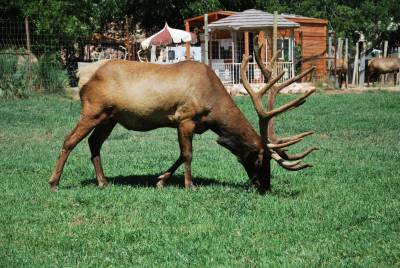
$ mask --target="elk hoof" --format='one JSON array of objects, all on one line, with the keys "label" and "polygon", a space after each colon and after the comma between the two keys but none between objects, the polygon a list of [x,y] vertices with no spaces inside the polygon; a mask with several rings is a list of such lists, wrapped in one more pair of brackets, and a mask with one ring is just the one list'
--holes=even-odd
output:
[{"label": "elk hoof", "polygon": [[192,183],[194,182],[189,182],[191,183],[185,183],[185,188],[190,190],[195,191],[197,190],[196,186]]},{"label": "elk hoof", "polygon": [[58,190],[58,184],[53,182],[49,182],[50,190],[53,192],[57,192]]},{"label": "elk hoof", "polygon": [[108,181],[106,180],[99,180],[98,183],[98,187],[103,188],[107,187],[108,185]]},{"label": "elk hoof", "polygon": [[161,179],[157,182],[156,187],[159,188],[163,188],[165,186],[165,182]]},{"label": "elk hoof", "polygon": [[163,174],[158,177],[158,179],[164,181],[164,182],[171,177],[171,173],[169,172],[167,172]]}]

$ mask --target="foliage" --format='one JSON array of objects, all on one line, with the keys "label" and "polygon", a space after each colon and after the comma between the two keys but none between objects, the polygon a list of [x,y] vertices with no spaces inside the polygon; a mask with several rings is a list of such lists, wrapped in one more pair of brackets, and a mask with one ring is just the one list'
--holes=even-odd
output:
[{"label": "foliage", "polygon": [[[398,267],[400,263],[399,179],[400,143],[398,133],[400,128],[399,93],[367,93],[363,94],[328,95],[318,94],[310,98],[304,106],[280,117],[276,120],[278,133],[289,135],[311,129],[317,133],[306,139],[306,146],[317,145],[322,149],[308,157],[307,162],[314,164],[314,168],[292,173],[273,165],[272,192],[264,196],[247,189],[248,177],[233,155],[215,143],[215,134],[207,132],[200,136],[195,135],[194,146],[193,174],[197,192],[183,189],[182,167],[165,189],[155,189],[156,176],[174,162],[180,153],[174,129],[161,129],[150,132],[129,132],[118,125],[103,147],[102,153],[105,172],[113,184],[104,190],[96,187],[87,142],[83,141],[75,149],[68,160],[58,193],[51,193],[47,185],[64,137],[74,126],[79,117],[80,103],[53,96],[8,101],[0,100],[0,176],[1,180],[0,217],[0,267],[9,267],[194,267]],[[257,118],[249,98],[242,97],[235,100],[256,127]],[[279,96],[280,104],[294,96]]]},{"label": "foliage", "polygon": [[111,20],[123,21],[126,15],[131,18],[132,27],[138,23],[149,33],[160,29],[166,21],[172,26],[182,28],[184,19],[220,9],[235,11],[240,11],[251,8],[256,8],[270,12],[288,13],[325,19],[329,20],[329,30],[335,31],[337,36],[350,38],[354,42],[358,40],[360,36],[357,32],[362,32],[373,45],[379,44],[382,40],[389,40],[391,45],[398,46],[400,34],[400,17],[398,0],[384,0],[380,1],[370,0],[355,1],[351,0],[342,1],[330,0],[240,0],[236,1],[228,0],[156,0],[152,1],[142,0],[133,1],[121,0],[87,0],[83,1],[73,0],[66,1],[56,0],[16,0],[1,12],[6,16],[29,16],[34,22],[36,31],[49,34],[58,34],[68,38],[76,38],[89,35],[95,31],[99,31]]},{"label": "foliage", "polygon": [[32,72],[31,82],[29,82],[28,73],[28,61],[27,56],[15,50],[10,49],[1,51],[0,56],[0,98],[21,98],[29,96],[30,89],[33,90],[46,93],[63,93],[65,88],[69,85],[69,77],[67,71],[61,63],[57,54],[43,54],[38,61],[31,64]]},{"label": "foliage", "polygon": [[0,52],[0,98],[13,98],[15,97],[20,98],[28,96],[27,85],[27,63],[26,59],[21,55],[16,54],[16,51],[10,50],[4,50]]},{"label": "foliage", "polygon": [[61,61],[57,52],[52,54],[43,54],[40,58],[37,64],[33,64],[33,83],[36,90],[49,93],[63,93],[65,88],[69,85],[69,77],[66,69],[62,66]]}]

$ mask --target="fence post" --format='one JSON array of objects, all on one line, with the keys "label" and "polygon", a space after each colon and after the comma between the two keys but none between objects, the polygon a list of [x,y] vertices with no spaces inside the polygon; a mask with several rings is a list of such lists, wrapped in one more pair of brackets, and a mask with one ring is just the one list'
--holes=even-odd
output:
[{"label": "fence post", "polygon": [[[348,38],[346,38],[345,41],[345,55],[344,60],[345,58],[345,64],[346,62],[347,66],[349,66],[348,61]],[[348,86],[349,74],[349,68],[347,68],[346,77],[346,86]]]},{"label": "fence post", "polygon": [[343,42],[342,38],[338,38],[337,50],[336,51],[334,66],[335,74],[335,88],[339,88],[339,76],[337,72],[337,64],[338,60],[342,59],[343,43]]},{"label": "fence post", "polygon": [[360,60],[359,77],[359,86],[364,86],[365,78],[365,50],[366,52],[365,42],[363,41],[360,43],[362,44],[362,48],[360,54]]},{"label": "fence post", "polygon": [[205,52],[204,59],[204,63],[207,65],[209,65],[208,44],[209,40],[208,23],[208,14],[204,14],[204,54]]},{"label": "fence post", "polygon": [[26,44],[28,56],[28,88],[31,89],[32,78],[32,74],[31,61],[32,63],[31,56],[31,48],[30,39],[29,24],[28,17],[25,17],[25,26],[26,40]]},{"label": "fence post", "polygon": [[359,54],[359,46],[357,41],[356,44],[356,50],[354,62],[353,72],[352,83],[354,87],[358,83],[357,78],[358,80],[358,74]]},{"label": "fence post", "polygon": [[[387,58],[387,57],[388,41],[384,41],[384,47],[383,54],[383,58]],[[381,83],[384,84],[385,84],[387,79],[387,75],[385,74],[381,76]]]},{"label": "fence post", "polygon": [[[273,22],[273,50],[272,57],[274,57],[276,55],[277,51],[277,36],[278,22],[277,24],[278,19],[278,15],[277,11],[274,11]],[[276,69],[277,64],[274,64],[273,69],[273,77],[276,77],[277,73],[277,67]]]},{"label": "fence post", "polygon": [[[132,56],[131,58],[132,52],[132,48],[130,44],[131,39],[129,33],[129,22],[127,14],[125,17],[125,36],[126,38],[125,43],[126,49],[125,53],[127,53],[128,54],[124,56],[125,60],[132,60]],[[89,54],[90,56],[90,52],[89,50]]]},{"label": "fence post", "polygon": [[[398,72],[397,75],[397,82],[399,85],[400,87],[400,72]],[[400,45],[397,49],[398,55],[399,59],[400,57]]]}]

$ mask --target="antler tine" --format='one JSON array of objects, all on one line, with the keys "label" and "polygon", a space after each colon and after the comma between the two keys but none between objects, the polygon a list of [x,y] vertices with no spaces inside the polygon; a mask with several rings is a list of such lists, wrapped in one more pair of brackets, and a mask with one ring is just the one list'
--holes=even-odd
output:
[{"label": "antler tine", "polygon": [[289,154],[282,150],[275,150],[283,159],[288,160],[298,160],[302,159],[315,150],[319,150],[319,148],[315,147],[311,147],[313,148],[310,148],[301,153],[293,154]]},{"label": "antler tine", "polygon": [[303,164],[299,161],[291,162],[286,161],[275,152],[272,152],[271,157],[275,160],[276,160],[279,165],[287,170],[294,171],[300,170],[308,167],[312,167],[312,165],[308,164]]},{"label": "antler tine", "polygon": [[311,135],[315,132],[313,131],[309,131],[307,132],[306,132],[292,136],[289,137],[279,138],[277,143],[282,143],[297,139],[306,137],[307,136]]},{"label": "antler tine", "polygon": [[301,163],[301,161],[300,160],[291,162],[289,161],[284,161],[286,160],[282,158],[278,153],[274,152],[272,152],[271,155],[271,157],[279,163],[283,164],[287,166],[295,166]]},{"label": "antler tine", "polygon": [[270,111],[269,110],[266,116],[270,118],[271,118],[290,109],[294,107],[297,107],[305,102],[305,100],[307,97],[315,92],[315,89],[312,89],[300,97],[292,101],[285,104],[280,107]]},{"label": "antler tine", "polygon": [[274,87],[275,83],[281,79],[285,73],[285,71],[284,71],[281,73],[276,77],[271,80],[259,90],[258,95],[259,93],[262,97],[273,85]]},{"label": "antler tine", "polygon": [[295,144],[303,140],[304,139],[300,138],[299,139],[288,141],[289,142],[274,144],[276,143],[268,143],[267,145],[269,149],[273,149],[282,148]]},{"label": "antler tine", "polygon": [[271,77],[272,73],[272,70],[267,68],[262,61],[261,56],[261,51],[264,44],[264,42],[261,43],[261,45],[259,45],[258,35],[256,35],[253,42],[255,59],[257,63],[257,64],[260,68],[260,69],[264,76],[266,81],[264,82],[268,82]]},{"label": "antler tine", "polygon": [[[270,68],[266,67],[262,61],[261,56],[261,51],[264,44],[263,40],[259,46],[259,42],[258,35],[256,35],[253,42],[254,46],[254,51],[255,59],[265,79],[266,84],[271,78],[273,72],[272,70],[281,50],[278,50],[272,58],[270,62]],[[269,87],[264,90],[264,95],[265,93],[270,87]],[[271,85],[275,84],[279,79],[278,79],[273,83],[271,83]],[[277,76],[282,76],[285,74],[283,73],[282,73]]]},{"label": "antler tine", "polygon": [[310,167],[312,167],[312,165],[308,164],[301,164],[294,166],[286,166],[282,164],[279,165],[281,166],[287,170],[292,171],[297,171]]},{"label": "antler tine", "polygon": [[278,58],[279,54],[281,51],[281,49],[277,50],[275,54],[272,58],[270,62],[270,68],[273,69],[276,62]]},{"label": "antler tine", "polygon": [[257,94],[252,88],[247,78],[246,73],[247,65],[249,60],[249,56],[243,55],[243,58],[240,69],[240,74],[242,81],[242,83],[244,87],[250,96],[258,115],[263,118],[265,118],[267,114],[262,105],[262,95]]},{"label": "antler tine", "polygon": [[278,93],[284,88],[288,86],[293,83],[298,81],[308,74],[314,70],[315,70],[315,66],[313,66],[308,69],[300,74],[286,81],[280,85],[274,90],[278,91],[275,93]]}]

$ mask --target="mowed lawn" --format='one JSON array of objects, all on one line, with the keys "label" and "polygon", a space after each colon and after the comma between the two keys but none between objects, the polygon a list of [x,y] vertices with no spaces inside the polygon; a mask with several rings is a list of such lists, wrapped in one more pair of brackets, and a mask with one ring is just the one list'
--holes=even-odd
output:
[{"label": "mowed lawn", "polygon": [[[193,176],[197,191],[183,189],[183,172],[181,167],[170,184],[164,189],[155,189],[156,177],[173,163],[179,154],[175,129],[162,129],[150,132],[129,132],[118,125],[104,145],[102,152],[104,169],[112,185],[104,189],[97,188],[86,139],[77,146],[68,161],[57,193],[50,192],[47,184],[63,141],[63,137],[72,129],[79,117],[80,103],[56,96],[37,96],[24,100],[0,100],[0,267],[7,267],[157,267],[261,267],[272,266],[315,267],[328,266],[377,267],[400,267],[400,93],[372,93],[335,95],[315,94],[303,106],[277,119],[277,132],[283,136],[314,129],[317,133],[294,147],[293,152],[316,144],[320,149],[305,159],[315,167],[298,172],[288,172],[273,163],[273,191],[263,196],[248,187],[249,183],[244,170],[232,154],[215,143],[216,135],[210,132],[194,138]],[[248,97],[240,97],[235,100],[253,124],[257,126],[257,119]],[[281,104],[294,96],[279,96]]]}]

